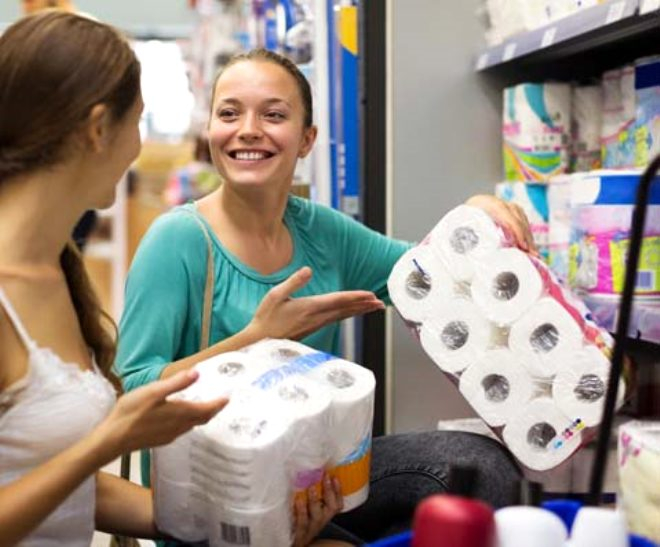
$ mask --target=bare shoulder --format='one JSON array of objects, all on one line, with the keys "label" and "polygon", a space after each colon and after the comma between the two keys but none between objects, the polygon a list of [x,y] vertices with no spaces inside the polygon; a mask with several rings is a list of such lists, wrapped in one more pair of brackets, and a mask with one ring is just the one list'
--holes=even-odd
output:
[{"label": "bare shoulder", "polygon": [[27,361],[28,357],[26,349],[21,341],[19,336],[4,307],[0,306],[0,339],[3,343],[0,343],[0,393],[9,386],[27,373]]}]

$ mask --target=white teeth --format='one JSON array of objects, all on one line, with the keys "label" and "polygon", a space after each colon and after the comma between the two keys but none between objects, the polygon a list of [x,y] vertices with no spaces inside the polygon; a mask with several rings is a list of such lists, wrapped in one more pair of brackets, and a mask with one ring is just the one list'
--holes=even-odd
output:
[{"label": "white teeth", "polygon": [[236,159],[241,160],[247,160],[249,161],[265,159],[267,154],[263,152],[251,151],[237,151],[236,154]]}]

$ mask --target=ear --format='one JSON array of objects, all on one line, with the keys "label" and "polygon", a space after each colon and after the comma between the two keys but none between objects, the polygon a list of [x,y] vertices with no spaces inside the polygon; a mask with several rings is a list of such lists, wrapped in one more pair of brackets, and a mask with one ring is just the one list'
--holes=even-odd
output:
[{"label": "ear", "polygon": [[315,142],[317,136],[318,130],[316,126],[312,126],[305,129],[300,149],[298,154],[299,158],[303,158],[307,156],[311,150]]},{"label": "ear", "polygon": [[92,150],[96,153],[102,152],[109,145],[111,132],[110,114],[106,105],[102,104],[98,104],[93,106],[88,117],[85,125],[84,134],[85,138]]}]

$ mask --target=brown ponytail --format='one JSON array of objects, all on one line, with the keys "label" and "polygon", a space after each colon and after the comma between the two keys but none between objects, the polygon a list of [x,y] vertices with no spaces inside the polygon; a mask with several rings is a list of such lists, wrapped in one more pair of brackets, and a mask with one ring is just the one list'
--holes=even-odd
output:
[{"label": "brown ponytail", "polygon": [[84,265],[82,257],[74,243],[70,242],[63,251],[60,258],[61,266],[65,274],[68,288],[76,311],[83,336],[87,344],[93,352],[98,366],[106,377],[111,381],[117,390],[121,392],[121,383],[112,370],[116,353],[117,328],[112,318],[103,310]]}]

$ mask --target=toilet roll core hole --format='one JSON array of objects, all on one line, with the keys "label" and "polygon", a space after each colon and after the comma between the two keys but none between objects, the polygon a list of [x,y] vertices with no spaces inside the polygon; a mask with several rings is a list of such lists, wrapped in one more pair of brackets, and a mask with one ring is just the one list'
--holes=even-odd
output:
[{"label": "toilet roll core hole", "polygon": [[218,366],[217,370],[218,370],[219,374],[226,376],[233,377],[243,372],[245,368],[243,364],[236,362],[227,362],[229,363],[224,363]]},{"label": "toilet roll core hole", "polygon": [[556,327],[549,323],[545,323],[534,329],[530,337],[530,343],[533,349],[537,353],[547,353],[554,349],[557,345],[559,340],[559,333]]},{"label": "toilet roll core hole", "polygon": [[497,300],[506,301],[513,299],[519,291],[520,285],[518,278],[513,272],[500,272],[495,278],[493,282],[493,295]]},{"label": "toilet roll core hole", "polygon": [[508,398],[510,391],[510,382],[503,376],[495,374],[491,374],[482,379],[481,383],[487,400],[498,403],[504,401]]},{"label": "toilet roll core hole", "polygon": [[301,355],[298,351],[288,348],[278,348],[272,354],[275,359],[279,361],[288,361],[301,356]]},{"label": "toilet roll core hole", "polygon": [[479,235],[470,227],[461,226],[453,231],[449,241],[452,248],[457,254],[466,254],[474,249],[479,244]]},{"label": "toilet roll core hole", "polygon": [[556,437],[557,433],[554,427],[546,422],[540,422],[535,424],[528,430],[527,437],[527,441],[533,448],[545,449],[550,442]]},{"label": "toilet roll core hole", "polygon": [[300,387],[296,385],[290,386],[284,386],[280,387],[278,393],[281,399],[288,401],[299,402],[303,402],[309,399],[309,395],[305,390]]},{"label": "toilet roll core hole", "polygon": [[332,385],[340,389],[344,389],[352,386],[355,382],[355,380],[351,374],[344,370],[338,369],[334,369],[328,373],[326,377],[328,382]]},{"label": "toilet roll core hole", "polygon": [[594,374],[585,374],[580,379],[577,386],[574,388],[574,392],[578,400],[582,401],[591,402],[601,399],[605,393],[605,385],[602,379]]},{"label": "toilet roll core hole", "polygon": [[254,439],[260,436],[263,432],[267,424],[267,420],[261,420],[255,423],[253,419],[246,417],[241,417],[233,420],[228,426],[230,431],[236,435],[245,436]]},{"label": "toilet roll core hole", "polygon": [[469,337],[469,327],[464,321],[450,321],[443,329],[440,336],[441,340],[445,347],[451,350],[455,350],[459,349],[465,345]]},{"label": "toilet roll core hole", "polygon": [[431,278],[423,270],[412,270],[407,277],[405,284],[406,291],[410,297],[417,300],[421,300],[428,296],[431,289]]}]

